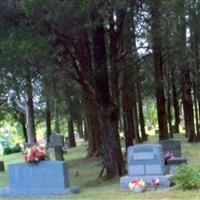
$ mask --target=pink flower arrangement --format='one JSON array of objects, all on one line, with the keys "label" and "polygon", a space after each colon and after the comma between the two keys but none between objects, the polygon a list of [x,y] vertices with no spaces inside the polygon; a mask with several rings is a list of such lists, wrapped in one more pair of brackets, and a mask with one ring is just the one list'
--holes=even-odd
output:
[{"label": "pink flower arrangement", "polygon": [[167,151],[165,155],[165,159],[167,160],[171,159],[175,157],[173,153],[169,151]]},{"label": "pink flower arrangement", "polygon": [[160,184],[160,180],[157,178],[153,178],[152,180],[152,184],[155,185],[159,185]]},{"label": "pink flower arrangement", "polygon": [[152,178],[152,184],[155,190],[156,188],[157,190],[157,186],[158,187],[160,183],[160,179],[156,177],[154,178]]}]

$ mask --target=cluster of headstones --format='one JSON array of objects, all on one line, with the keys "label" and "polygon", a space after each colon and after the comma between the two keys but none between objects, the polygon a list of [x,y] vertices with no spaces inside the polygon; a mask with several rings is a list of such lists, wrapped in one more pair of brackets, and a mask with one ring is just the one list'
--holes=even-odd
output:
[{"label": "cluster of headstones", "polygon": [[[17,163],[8,165],[8,170],[9,188],[4,188],[0,190],[0,196],[46,196],[66,194],[70,194],[78,192],[81,189],[78,187],[70,187],[69,180],[68,170],[67,166],[67,162],[63,161],[44,161],[37,164]],[[172,162],[169,162],[166,164],[173,167],[187,160],[181,156],[181,144],[179,140],[169,140],[165,141],[161,141],[161,145],[145,144],[136,145],[128,148],[128,175],[120,179],[120,185],[121,189],[127,189],[129,183],[134,179],[142,178],[145,182],[147,187],[152,187],[152,179],[157,178],[160,180],[159,187],[169,187],[171,183],[171,175],[167,173],[171,171],[166,168],[165,158],[164,156],[166,151],[170,151],[174,153],[175,157]],[[64,139],[62,135],[54,135],[50,137],[49,149],[53,148],[56,152],[56,148],[60,147],[61,150],[64,144]]]},{"label": "cluster of headstones", "polygon": [[[186,158],[181,155],[181,144],[179,140],[169,139],[171,140],[164,140],[159,143],[162,145],[144,144],[136,145],[128,148],[128,175],[121,178],[120,181],[120,189],[127,189],[130,182],[135,179],[142,178],[145,182],[147,187],[152,187],[153,185],[152,180],[156,178],[160,179],[159,187],[169,187],[171,184],[171,179],[172,175],[171,175],[174,171],[177,165],[186,162]],[[173,159],[169,159],[166,163],[164,154],[168,151],[172,152],[174,155]]]}]

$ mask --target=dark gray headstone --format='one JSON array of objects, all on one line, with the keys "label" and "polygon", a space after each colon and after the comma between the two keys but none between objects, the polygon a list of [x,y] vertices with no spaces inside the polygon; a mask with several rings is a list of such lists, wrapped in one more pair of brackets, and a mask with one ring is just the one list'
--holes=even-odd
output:
[{"label": "dark gray headstone", "polygon": [[64,136],[60,134],[52,134],[54,135],[50,135],[49,140],[49,144],[47,145],[51,148],[53,148],[59,146],[64,147]]},{"label": "dark gray headstone", "polygon": [[166,140],[161,140],[160,142],[161,146],[162,144],[163,150],[164,155],[168,152],[174,153],[172,154],[176,157],[181,157],[181,141],[177,139],[168,139]]},{"label": "dark gray headstone", "polygon": [[4,172],[5,170],[4,162],[2,161],[0,161],[0,172]]},{"label": "dark gray headstone", "polygon": [[30,163],[24,163],[10,164],[8,170],[9,188],[5,188],[0,190],[0,196],[39,196],[62,195],[75,193],[79,191],[79,187],[70,187],[67,163],[63,161],[41,161],[36,164]]}]

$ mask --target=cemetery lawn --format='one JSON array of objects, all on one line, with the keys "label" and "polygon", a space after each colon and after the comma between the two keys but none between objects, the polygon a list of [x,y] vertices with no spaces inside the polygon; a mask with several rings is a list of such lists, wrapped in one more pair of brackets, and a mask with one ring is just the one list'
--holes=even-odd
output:
[{"label": "cemetery lawn", "polygon": [[[141,199],[143,200],[148,199],[152,200],[157,199],[161,200],[174,199],[189,199],[191,200],[196,199],[200,199],[200,191],[196,190],[190,191],[185,191],[179,190],[173,187],[171,188],[141,193],[134,193],[127,191],[120,191],[119,184],[119,177],[111,181],[105,180],[98,178],[101,168],[99,161],[95,158],[85,158],[86,154],[86,147],[84,141],[79,141],[77,148],[71,149],[66,155],[65,153],[65,158],[68,162],[69,171],[70,177],[70,181],[71,185],[78,185],[81,189],[80,193],[68,196],[54,196],[46,198],[40,198],[36,197],[28,198],[3,198],[2,200],[12,199],[13,200],[25,199],[38,200],[52,199],[53,200],[64,200],[62,199],[71,200],[122,200]],[[176,134],[175,138],[180,138],[182,141],[182,154],[186,156],[189,163],[193,163],[200,164],[200,155],[199,151],[200,147],[200,144],[198,143],[191,144],[186,142],[186,140],[182,134]],[[23,156],[21,153],[7,155],[0,158],[5,162],[6,172],[2,173],[0,171],[0,187],[5,187],[8,185],[7,180],[7,167],[9,163],[15,163],[23,161]],[[157,136],[154,135],[149,137],[149,143],[158,143]]]}]

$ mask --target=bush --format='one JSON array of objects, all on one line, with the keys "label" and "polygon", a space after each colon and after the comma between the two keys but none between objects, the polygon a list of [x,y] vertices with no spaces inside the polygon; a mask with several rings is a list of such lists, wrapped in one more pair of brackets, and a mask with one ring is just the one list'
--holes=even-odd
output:
[{"label": "bush", "polygon": [[183,164],[179,166],[173,178],[174,181],[176,185],[178,185],[181,189],[186,190],[196,189],[199,188],[200,184],[200,167],[196,165],[188,164]]},{"label": "bush", "polygon": [[7,155],[12,153],[12,149],[10,147],[6,147],[3,152],[4,155]]},{"label": "bush", "polygon": [[16,153],[21,152],[21,148],[19,144],[16,144],[16,146],[12,148],[8,147],[5,148],[3,154],[6,155],[13,153]]}]

